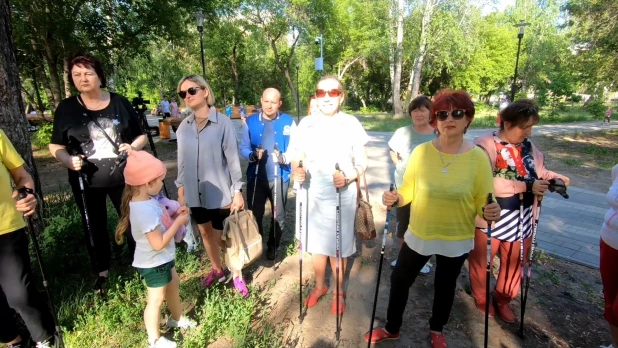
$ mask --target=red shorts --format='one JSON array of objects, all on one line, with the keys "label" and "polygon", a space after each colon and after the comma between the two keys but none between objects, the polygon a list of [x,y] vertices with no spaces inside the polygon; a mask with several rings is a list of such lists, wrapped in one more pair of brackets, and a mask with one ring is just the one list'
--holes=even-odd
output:
[{"label": "red shorts", "polygon": [[603,287],[603,291],[605,300],[605,309],[604,316],[608,323],[614,326],[618,326],[618,276],[616,276],[616,269],[618,269],[618,250],[611,247],[601,240],[600,245],[600,270]]}]

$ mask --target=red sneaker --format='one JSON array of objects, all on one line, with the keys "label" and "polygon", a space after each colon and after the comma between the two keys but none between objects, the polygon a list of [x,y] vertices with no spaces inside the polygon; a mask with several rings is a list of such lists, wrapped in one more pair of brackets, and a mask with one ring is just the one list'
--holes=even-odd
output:
[{"label": "red sneaker", "polygon": [[[486,303],[476,303],[476,308],[484,314],[485,314]],[[495,315],[495,310],[494,306],[490,304],[489,309],[489,317],[493,318]]]},{"label": "red sneaker", "polygon": [[324,296],[328,291],[328,287],[323,289],[313,288],[315,289],[311,292],[306,301],[306,304],[308,308],[312,307],[316,305],[320,297]]},{"label": "red sneaker", "polygon": [[[389,333],[385,328],[376,328],[378,329],[374,329],[372,335],[371,339],[371,343],[379,343],[385,340],[395,340],[400,338],[400,334],[399,333],[393,334]],[[366,342],[369,342],[369,337],[370,333],[369,332],[365,334],[364,338]]]},{"label": "red sneaker", "polygon": [[494,302],[496,308],[500,317],[505,322],[510,324],[515,322],[515,315],[512,310],[508,304],[502,304],[496,303]]},{"label": "red sneaker", "polygon": [[445,338],[444,334],[440,333],[436,333],[432,331],[431,331],[430,335],[432,348],[447,348],[446,338]]}]

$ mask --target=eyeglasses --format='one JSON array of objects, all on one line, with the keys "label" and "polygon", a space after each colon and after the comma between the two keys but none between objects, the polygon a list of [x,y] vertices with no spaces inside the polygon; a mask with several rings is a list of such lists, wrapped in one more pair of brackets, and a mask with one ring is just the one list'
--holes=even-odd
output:
[{"label": "eyeglasses", "polygon": [[327,91],[322,89],[317,89],[315,93],[315,96],[318,98],[322,98],[326,96],[327,93],[329,97],[337,97],[341,95],[341,91],[337,89]]},{"label": "eyeglasses", "polygon": [[[453,118],[455,120],[459,120],[463,118],[466,113],[465,110],[453,110],[450,114]],[[443,111],[439,111],[435,112],[435,115],[439,121],[444,121],[448,118],[449,114],[449,112],[444,110]]]},{"label": "eyeglasses", "polygon": [[180,91],[177,93],[178,95],[181,99],[185,99],[187,95],[187,91],[189,95],[196,95],[196,93],[200,90],[205,88],[201,87],[192,87],[184,91]]}]

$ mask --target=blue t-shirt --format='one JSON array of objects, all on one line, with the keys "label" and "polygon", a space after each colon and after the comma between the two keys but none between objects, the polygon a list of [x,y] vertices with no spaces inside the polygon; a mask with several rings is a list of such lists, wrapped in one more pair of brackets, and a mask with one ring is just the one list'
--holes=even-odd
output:
[{"label": "blue t-shirt", "polygon": [[262,146],[265,151],[263,156],[268,156],[265,165],[266,169],[265,174],[263,170],[258,174],[260,179],[274,180],[274,164],[272,158],[272,154],[274,151],[275,142],[274,131],[274,124],[273,120],[269,120],[265,118],[263,120],[264,125],[264,129],[262,139]]}]

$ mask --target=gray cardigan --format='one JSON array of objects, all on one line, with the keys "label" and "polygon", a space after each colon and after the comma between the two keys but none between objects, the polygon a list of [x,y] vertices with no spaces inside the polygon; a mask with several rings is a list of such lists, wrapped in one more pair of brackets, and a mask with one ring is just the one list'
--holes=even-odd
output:
[{"label": "gray cardigan", "polygon": [[190,113],[188,117],[182,121],[176,132],[178,149],[178,176],[176,182],[177,188],[184,187],[185,200],[189,207],[200,207],[208,209],[217,209],[230,205],[235,192],[239,192],[243,186],[237,139],[234,127],[231,120],[226,116],[216,112],[215,108],[211,107],[207,124],[198,134],[194,113]]}]

